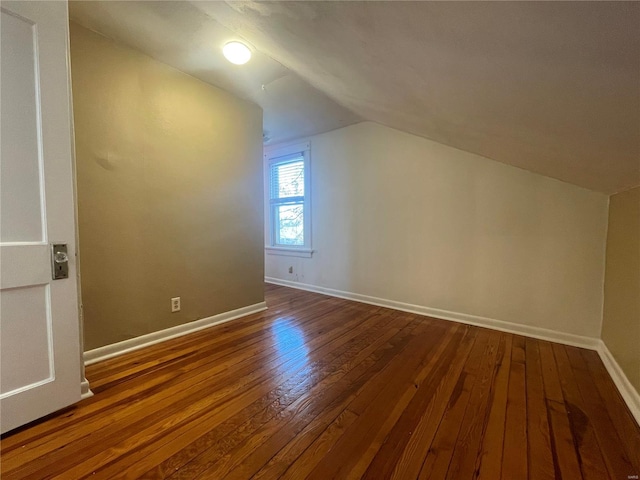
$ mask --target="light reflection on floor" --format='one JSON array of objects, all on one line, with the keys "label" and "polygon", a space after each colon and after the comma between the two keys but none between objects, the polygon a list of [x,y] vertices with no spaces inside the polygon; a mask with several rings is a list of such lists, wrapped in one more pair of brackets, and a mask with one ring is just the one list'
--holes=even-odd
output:
[{"label": "light reflection on floor", "polygon": [[298,380],[306,382],[310,380],[311,368],[308,355],[309,351],[304,334],[301,328],[296,326],[295,322],[287,318],[279,318],[271,325],[272,341],[274,347],[283,361],[278,369],[281,374],[286,374],[290,376],[291,381],[295,375]]}]

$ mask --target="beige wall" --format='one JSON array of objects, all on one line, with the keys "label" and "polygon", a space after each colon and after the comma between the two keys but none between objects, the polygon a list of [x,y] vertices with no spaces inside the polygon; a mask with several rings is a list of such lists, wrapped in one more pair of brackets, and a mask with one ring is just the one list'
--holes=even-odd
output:
[{"label": "beige wall", "polygon": [[[262,133],[262,112],[258,107],[71,23],[71,52],[76,142],[80,242],[85,348],[87,350],[263,301]],[[170,314],[170,297],[182,298],[182,312]]]},{"label": "beige wall", "polygon": [[597,338],[601,330],[607,203],[606,196],[490,160],[373,123],[365,122],[311,138],[312,204],[312,248],[317,251],[311,259],[266,255],[266,276],[407,303]]},{"label": "beige wall", "polygon": [[602,339],[636,390],[640,393],[640,187],[611,196],[610,200],[606,263],[604,309],[604,316],[602,332]]}]

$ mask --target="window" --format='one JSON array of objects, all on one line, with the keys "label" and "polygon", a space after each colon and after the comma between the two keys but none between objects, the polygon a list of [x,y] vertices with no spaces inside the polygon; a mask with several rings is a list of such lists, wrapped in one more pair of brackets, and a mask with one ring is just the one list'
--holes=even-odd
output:
[{"label": "window", "polygon": [[268,242],[266,247],[267,253],[311,257],[309,182],[309,143],[276,149],[265,154],[266,166],[265,170],[266,184],[266,214]]}]

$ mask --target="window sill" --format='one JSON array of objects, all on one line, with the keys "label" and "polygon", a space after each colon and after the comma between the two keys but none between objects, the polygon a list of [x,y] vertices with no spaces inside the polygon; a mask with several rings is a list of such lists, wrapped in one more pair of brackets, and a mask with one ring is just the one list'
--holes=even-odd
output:
[{"label": "window sill", "polygon": [[306,248],[297,248],[283,247],[269,246],[265,246],[265,250],[267,254],[274,255],[289,256],[296,257],[311,258],[314,250]]}]

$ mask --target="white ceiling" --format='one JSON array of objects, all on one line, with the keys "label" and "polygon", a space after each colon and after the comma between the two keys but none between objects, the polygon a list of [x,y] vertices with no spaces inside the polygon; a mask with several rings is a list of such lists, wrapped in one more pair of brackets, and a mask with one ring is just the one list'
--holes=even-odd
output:
[{"label": "white ceiling", "polygon": [[238,66],[231,64],[222,56],[221,47],[227,42],[234,39],[247,41],[212,19],[189,2],[166,1],[70,1],[70,16],[72,21],[143,52],[152,57],[204,81],[260,105],[264,112],[264,127],[267,143],[276,143],[332,130],[362,121],[360,117],[335,102],[296,74],[265,54],[259,49],[254,49],[251,61],[246,65]]},{"label": "white ceiling", "polygon": [[[640,3],[603,2],[200,2],[91,2],[71,5],[71,16],[79,23],[118,39],[195,76],[257,102],[265,109],[265,125],[274,141],[326,131],[365,119],[371,120],[489,158],[595,190],[611,194],[640,184]],[[232,67],[222,61],[217,47],[235,35],[251,43],[259,53],[246,67]]]}]

